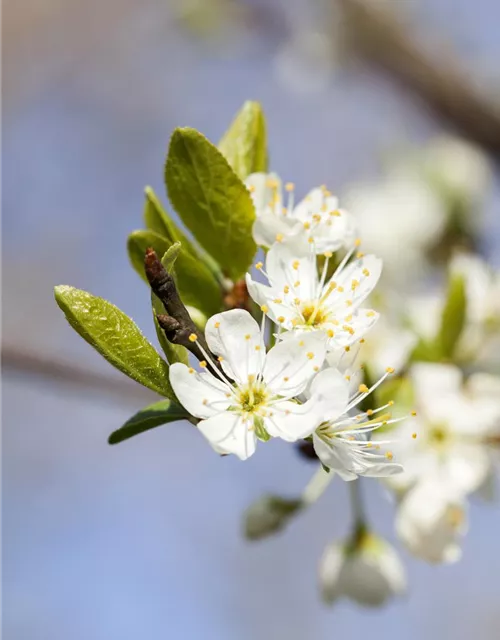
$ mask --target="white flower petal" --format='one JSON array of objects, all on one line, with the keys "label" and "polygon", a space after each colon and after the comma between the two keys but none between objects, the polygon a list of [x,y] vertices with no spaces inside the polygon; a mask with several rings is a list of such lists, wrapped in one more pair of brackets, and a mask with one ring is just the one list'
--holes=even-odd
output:
[{"label": "white flower petal", "polygon": [[[251,195],[256,211],[258,217],[265,211],[270,208],[271,202],[280,212],[282,205],[282,185],[281,180],[277,174],[273,173],[268,174],[261,172],[250,174],[245,180],[245,185],[250,188]],[[276,187],[270,186],[273,181]]]},{"label": "white flower petal", "polygon": [[[356,260],[343,269],[340,273],[332,278],[337,283],[337,290],[330,296],[329,300],[352,300],[352,307],[357,307],[365,300],[375,287],[380,277],[382,269],[382,260],[373,255],[368,255]],[[341,295],[338,291],[339,286],[343,287],[344,291]],[[326,293],[329,283],[326,282],[323,293]]]},{"label": "white flower petal", "polygon": [[345,560],[343,545],[338,543],[333,543],[327,546],[320,562],[319,571],[319,580],[320,588],[323,600],[328,604],[333,604],[337,599],[343,595],[342,588],[339,579]]},{"label": "white flower petal", "polygon": [[345,481],[355,480],[358,475],[351,470],[352,460],[348,447],[344,444],[340,442],[338,446],[326,441],[319,437],[317,433],[313,433],[313,443],[314,449],[318,457],[323,464],[341,477]]},{"label": "white flower petal", "polygon": [[[275,243],[268,252],[266,260],[266,270],[273,288],[281,292],[289,286],[294,296],[304,301],[311,300],[316,297],[318,285],[318,278],[316,262],[316,256],[302,234],[288,238],[282,242]],[[301,284],[295,285],[296,281]]]},{"label": "white flower petal", "polygon": [[257,323],[247,311],[239,309],[234,309],[212,316],[208,321],[205,330],[206,340],[211,351],[218,356],[222,357],[222,367],[228,376],[240,382],[247,382],[249,375],[255,375],[261,371],[265,357],[265,346],[262,339],[261,330]]},{"label": "white flower petal", "polygon": [[259,216],[255,220],[252,231],[253,237],[257,245],[267,247],[271,247],[277,240],[281,236],[285,237],[297,231],[301,227],[297,227],[289,217],[266,211]]},{"label": "white flower petal", "polygon": [[249,428],[248,423],[244,421],[240,415],[234,412],[225,411],[200,422],[197,427],[218,453],[233,454],[242,460],[246,459],[254,453],[256,448],[256,438],[254,430]]},{"label": "white flower petal", "polygon": [[229,387],[216,378],[209,372],[199,373],[181,363],[175,363],[170,366],[169,374],[170,382],[175,393],[181,404],[194,416],[200,418],[208,418],[227,408],[230,404],[230,399],[226,394],[230,391]]},{"label": "white flower petal", "polygon": [[457,492],[455,488],[443,482],[434,482],[432,478],[417,484],[405,497],[399,507],[396,519],[396,527],[399,537],[412,553],[431,563],[452,562],[456,561],[460,555],[458,544],[467,527],[466,516],[466,504]]},{"label": "white flower petal", "polygon": [[268,352],[263,371],[263,380],[277,395],[286,396],[296,396],[304,390],[310,378],[322,367],[326,353],[325,341],[322,335],[315,332],[286,340],[279,343]]},{"label": "white flower petal", "polygon": [[300,405],[294,402],[288,401],[281,401],[273,405],[267,417],[264,418],[264,424],[269,434],[274,437],[278,437],[289,442],[293,442],[311,435],[321,421],[320,417],[314,412],[314,408],[310,402]]},{"label": "white flower petal", "polygon": [[417,398],[422,399],[429,399],[431,407],[435,399],[448,394],[455,394],[459,392],[462,379],[462,374],[456,366],[430,363],[418,363],[412,366],[411,376]]},{"label": "white flower petal", "polygon": [[313,379],[308,391],[308,395],[314,402],[314,410],[319,413],[324,421],[329,420],[334,420],[344,413],[349,401],[349,383],[341,372],[333,368],[328,368],[318,373]]},{"label": "white flower petal", "polygon": [[[259,307],[267,306],[269,310],[266,315],[274,322],[279,323],[285,328],[291,328],[291,322],[296,314],[291,306],[284,303],[274,302],[277,300],[284,300],[284,294],[266,285],[254,281],[248,273],[246,279],[247,288],[250,296]],[[283,318],[284,320],[278,322],[278,318]]]}]

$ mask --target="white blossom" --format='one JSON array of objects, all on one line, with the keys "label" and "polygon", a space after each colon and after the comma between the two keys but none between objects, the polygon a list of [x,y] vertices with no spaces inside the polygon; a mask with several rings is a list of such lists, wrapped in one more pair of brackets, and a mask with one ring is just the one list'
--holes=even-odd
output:
[{"label": "white blossom", "polygon": [[[194,416],[200,419],[197,427],[218,453],[234,453],[242,460],[254,454],[257,439],[266,440],[270,437],[278,437],[288,441],[295,441],[310,435],[319,424],[320,416],[314,412],[315,398],[301,405],[293,399],[303,392],[309,380],[322,366],[325,356],[325,345],[323,340],[312,334],[277,344],[266,354],[263,337],[264,321],[261,328],[247,311],[237,309],[217,314],[208,320],[205,331],[208,347],[220,360],[221,370],[217,370],[208,353],[197,343],[206,360],[201,363],[205,368],[201,373],[179,362],[170,366],[170,382],[181,404]],[[218,374],[207,370],[207,361]]]},{"label": "white blossom", "polygon": [[301,334],[315,332],[323,334],[330,349],[349,347],[363,336],[374,324],[378,318],[377,312],[361,306],[375,286],[380,276],[382,265],[381,261],[373,255],[363,256],[347,263],[354,249],[347,253],[331,278],[327,276],[330,253],[326,258],[321,276],[318,276],[316,256],[309,243],[303,238],[294,238],[287,241],[275,243],[266,256],[266,272],[261,262],[256,265],[268,279],[268,285],[257,282],[247,273],[247,284],[250,295],[271,319],[280,326],[280,330]]},{"label": "white blossom", "polygon": [[498,429],[500,418],[500,380],[487,374],[473,374],[465,382],[460,370],[456,366],[427,363],[413,364],[410,374],[415,396],[416,417],[402,422],[391,433],[394,443],[394,452],[404,467],[404,472],[390,481],[398,489],[407,489],[418,482],[429,481],[436,485],[447,484],[466,494],[476,491],[484,482],[491,471],[492,465],[489,440]]},{"label": "white blossom", "polygon": [[245,182],[251,193],[257,215],[252,234],[257,244],[266,247],[271,247],[276,241],[280,241],[289,236],[304,235],[311,240],[316,253],[327,251],[335,251],[352,242],[355,235],[354,220],[349,213],[339,208],[339,200],[324,187],[315,188],[300,202],[294,207],[294,184],[288,183],[284,186],[287,193],[286,204],[283,197],[281,179],[275,174],[256,173],[249,175]]},{"label": "white blossom", "polygon": [[432,563],[450,563],[458,561],[461,556],[460,542],[467,529],[467,506],[464,498],[455,486],[444,481],[438,482],[430,478],[418,484],[407,493],[398,508],[396,519],[396,528],[398,535],[409,551],[418,557]]},{"label": "white blossom", "polygon": [[393,453],[385,447],[390,443],[386,440],[374,444],[368,439],[372,432],[382,427],[399,421],[391,418],[391,414],[383,411],[388,409],[392,403],[387,404],[374,410],[370,410],[352,415],[352,411],[376,389],[393,370],[389,369],[370,390],[365,384],[356,385],[353,393],[350,374],[341,373],[338,369],[328,368],[319,373],[313,380],[305,396],[316,399],[315,410],[322,415],[322,423],[313,434],[313,447],[322,464],[346,481],[355,480],[358,476],[377,477],[386,477],[402,472],[404,467],[392,461]]},{"label": "white blossom", "polygon": [[320,588],[323,599],[327,604],[332,604],[342,598],[347,598],[365,606],[381,606],[393,597],[402,595],[406,590],[406,577],[404,568],[395,549],[384,540],[372,533],[363,531],[344,543],[334,542],[327,547],[320,562],[319,575]]},{"label": "white blossom", "polygon": [[398,168],[390,171],[384,179],[377,181],[357,184],[350,187],[344,197],[347,205],[361,231],[362,238],[367,251],[372,251],[382,258],[388,276],[393,280],[399,282],[408,280],[412,277],[420,276],[425,268],[425,252],[437,242],[443,233],[446,222],[446,211],[441,200],[426,181],[415,172],[404,168]]}]

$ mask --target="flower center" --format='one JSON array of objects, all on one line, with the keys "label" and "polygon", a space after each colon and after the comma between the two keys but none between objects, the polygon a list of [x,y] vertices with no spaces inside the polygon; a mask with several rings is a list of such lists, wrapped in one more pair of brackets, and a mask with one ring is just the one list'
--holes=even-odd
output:
[{"label": "flower center", "polygon": [[432,425],[429,431],[428,436],[429,443],[434,446],[438,447],[442,447],[449,439],[449,432],[446,425],[441,423]]},{"label": "flower center", "polygon": [[328,312],[325,311],[318,302],[308,302],[303,305],[300,311],[306,325],[311,326],[317,326],[323,324],[326,320],[328,316]]},{"label": "flower center", "polygon": [[238,400],[241,411],[248,413],[255,413],[264,405],[265,405],[268,399],[268,395],[264,385],[260,383],[256,383],[253,381],[249,381],[248,385],[240,389]]}]

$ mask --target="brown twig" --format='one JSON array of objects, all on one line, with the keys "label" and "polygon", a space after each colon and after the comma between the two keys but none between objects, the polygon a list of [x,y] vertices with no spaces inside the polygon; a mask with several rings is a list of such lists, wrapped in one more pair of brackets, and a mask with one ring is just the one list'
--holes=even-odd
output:
[{"label": "brown twig", "polygon": [[[148,248],[145,255],[145,272],[153,292],[162,303],[168,315],[157,315],[158,323],[171,343],[184,346],[199,360],[203,360],[204,356],[199,347],[200,345],[207,354],[212,355],[202,332],[196,327],[179,294],[173,278],[163,266],[156,253],[152,248]],[[211,359],[218,364],[218,359],[214,355]],[[192,340],[195,335],[197,340]]]},{"label": "brown twig", "polygon": [[482,147],[498,162],[500,158],[500,105],[482,95],[470,82],[471,73],[461,66],[453,56],[444,54],[438,57],[426,51],[416,40],[409,28],[405,27],[389,9],[364,0],[336,0],[344,13],[347,28],[356,52],[362,55],[364,59],[379,66],[425,102],[436,114],[451,123],[458,132]]}]

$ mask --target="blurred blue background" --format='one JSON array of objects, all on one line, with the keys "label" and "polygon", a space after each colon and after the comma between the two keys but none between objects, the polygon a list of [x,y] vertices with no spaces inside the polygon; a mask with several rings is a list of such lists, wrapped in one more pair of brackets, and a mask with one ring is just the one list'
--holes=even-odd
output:
[{"label": "blurred blue background", "polygon": [[[107,298],[129,313],[154,341],[148,291],[129,266],[125,246],[127,233],[141,226],[144,185],[150,184],[163,195],[162,168],[170,133],[177,126],[192,125],[216,142],[245,98],[261,101],[267,115],[272,168],[297,183],[299,191],[326,182],[333,191],[353,180],[376,175],[382,154],[401,143],[422,142],[443,129],[413,97],[361,64],[328,67],[315,79],[284,50],[289,33],[313,20],[315,14],[307,0],[239,2],[234,16],[224,2],[197,21],[185,14],[188,3],[159,0],[86,0],[6,0],[4,4],[3,65],[3,341],[7,345],[114,376],[114,372],[71,331],[53,301],[53,284],[71,284]],[[281,535],[261,543],[246,543],[240,534],[243,509],[263,492],[297,494],[314,470],[288,447],[274,441],[246,463],[217,457],[188,424],[173,424],[111,449],[105,438],[149,398],[108,396],[7,369],[3,379],[3,627],[5,640],[87,640],[176,638],[285,640],[402,636],[410,640],[442,638],[497,640],[499,626],[498,505],[473,505],[463,562],[451,567],[431,568],[406,556],[411,588],[409,597],[380,611],[368,612],[344,601],[331,610],[321,606],[316,589],[316,567],[325,544],[349,530],[346,487],[338,480],[307,516],[299,518]],[[500,40],[498,34],[500,6],[496,0],[419,0],[397,3],[410,12],[421,38],[436,34],[460,54],[477,83],[496,92]],[[379,532],[393,540],[391,506],[379,485],[367,483],[369,511]],[[486,251],[493,257],[500,247],[499,184],[488,207],[484,234]]]}]

